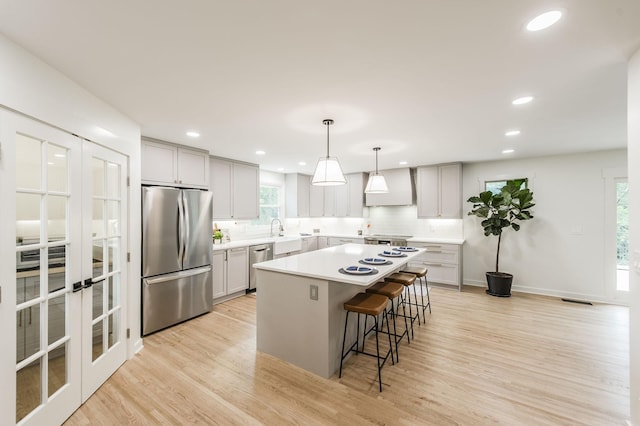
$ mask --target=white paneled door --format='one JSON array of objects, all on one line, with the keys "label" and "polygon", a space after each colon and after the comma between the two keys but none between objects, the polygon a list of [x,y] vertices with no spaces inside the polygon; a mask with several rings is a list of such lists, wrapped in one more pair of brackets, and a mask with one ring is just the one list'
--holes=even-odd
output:
[{"label": "white paneled door", "polygon": [[0,283],[2,290],[0,309],[0,326],[6,350],[0,354],[0,375],[3,385],[0,401],[0,424],[60,424],[113,373],[126,358],[123,296],[125,277],[127,216],[126,157],[62,131],[23,116],[0,110],[1,151],[0,164],[0,195],[5,205],[0,214]]}]

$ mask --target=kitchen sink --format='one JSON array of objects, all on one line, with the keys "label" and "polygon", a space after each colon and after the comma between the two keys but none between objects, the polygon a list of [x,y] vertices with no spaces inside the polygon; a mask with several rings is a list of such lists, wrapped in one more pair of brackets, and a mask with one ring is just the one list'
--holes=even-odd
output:
[{"label": "kitchen sink", "polygon": [[274,238],[274,255],[277,255],[289,252],[297,251],[301,250],[301,238],[296,236],[283,236]]}]

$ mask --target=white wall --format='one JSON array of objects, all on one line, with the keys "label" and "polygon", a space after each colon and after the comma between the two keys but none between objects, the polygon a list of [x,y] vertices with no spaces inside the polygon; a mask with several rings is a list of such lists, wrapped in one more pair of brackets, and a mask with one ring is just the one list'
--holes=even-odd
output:
[{"label": "white wall", "polygon": [[[130,181],[129,206],[129,250],[131,254],[131,261],[129,265],[128,324],[130,328],[133,343],[129,345],[129,357],[141,347],[140,330],[140,267],[140,129],[139,125],[62,74],[0,34],[0,106],[13,110],[120,152],[128,157]],[[0,168],[0,181],[4,171]]]},{"label": "white wall", "polygon": [[[463,195],[465,216],[472,204],[465,202],[471,196],[479,193],[484,181],[504,178],[529,177],[536,204],[533,210],[535,219],[523,223],[520,231],[506,230],[502,239],[500,259],[500,270],[514,274],[513,289],[529,292],[597,301],[605,301],[609,298],[606,286],[605,255],[605,180],[602,173],[611,169],[625,169],[627,160],[626,149],[505,161],[499,161],[467,164],[463,164]],[[497,237],[484,237],[479,218],[464,216],[463,278],[464,284],[486,285],[485,272],[494,270]]]},{"label": "white wall", "polygon": [[633,424],[640,425],[640,265],[640,131],[640,50],[631,58],[628,75],[628,167],[629,171],[628,180],[631,190],[629,194],[630,242],[631,263],[630,274],[630,290],[631,294],[630,307],[630,382],[631,390],[630,397],[631,417]]}]

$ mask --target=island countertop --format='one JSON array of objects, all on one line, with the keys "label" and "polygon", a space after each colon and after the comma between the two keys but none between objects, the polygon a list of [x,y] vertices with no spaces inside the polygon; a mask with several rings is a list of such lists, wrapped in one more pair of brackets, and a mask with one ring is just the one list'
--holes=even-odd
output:
[{"label": "island countertop", "polygon": [[[331,281],[364,286],[368,286],[380,280],[386,275],[404,265],[413,257],[424,251],[423,248],[413,252],[405,252],[403,257],[384,257],[379,254],[385,251],[391,251],[390,247],[381,245],[345,244],[319,250],[255,264],[253,267],[257,269]],[[348,266],[368,266],[377,269],[379,273],[364,275],[353,275],[339,272],[340,269]],[[385,258],[392,264],[378,265],[369,265],[358,263],[362,259],[371,257]]]}]

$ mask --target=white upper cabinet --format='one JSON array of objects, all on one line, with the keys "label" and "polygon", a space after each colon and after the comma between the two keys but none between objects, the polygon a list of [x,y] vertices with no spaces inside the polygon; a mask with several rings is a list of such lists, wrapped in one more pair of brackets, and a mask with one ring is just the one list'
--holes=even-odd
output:
[{"label": "white upper cabinet", "polygon": [[324,202],[324,196],[325,192],[323,186],[311,185],[310,183],[309,192],[310,196],[309,201],[309,217],[322,217],[325,215]]},{"label": "white upper cabinet", "polygon": [[462,218],[462,204],[461,195],[462,167],[460,163],[453,163],[453,164],[419,167],[417,169],[417,214],[419,218]]},{"label": "white upper cabinet", "polygon": [[389,190],[388,193],[370,193],[366,194],[366,206],[386,206],[409,205],[414,204],[414,190],[412,182],[411,172],[409,168],[401,168],[399,169],[392,169],[379,171],[385,178]]},{"label": "white upper cabinet", "polygon": [[172,144],[142,139],[141,160],[142,165],[141,176],[143,184],[149,184],[184,187],[209,189],[209,155],[207,151],[193,149]]},{"label": "white upper cabinet", "polygon": [[286,216],[287,218],[306,217],[310,217],[310,176],[295,173],[285,174],[285,192]]},{"label": "white upper cabinet", "polygon": [[213,193],[213,213],[214,219],[256,219],[259,215],[259,166],[215,157],[210,157],[211,179],[210,188]]}]

